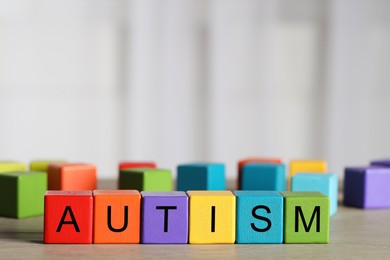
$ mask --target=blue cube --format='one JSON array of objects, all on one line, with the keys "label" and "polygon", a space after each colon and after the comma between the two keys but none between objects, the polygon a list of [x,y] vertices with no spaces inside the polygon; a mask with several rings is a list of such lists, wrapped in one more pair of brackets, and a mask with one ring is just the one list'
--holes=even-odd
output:
[{"label": "blue cube", "polygon": [[292,184],[291,191],[315,191],[320,192],[329,197],[330,201],[330,217],[336,213],[338,205],[338,178],[336,174],[327,173],[323,174],[324,173],[300,173],[292,176]]},{"label": "blue cube", "polygon": [[200,190],[225,190],[226,186],[225,175],[225,168],[224,164],[220,163],[193,163],[187,164],[179,165],[177,169],[177,191]]},{"label": "blue cube", "polygon": [[283,243],[284,201],[282,194],[275,191],[234,191],[236,198],[236,243]]},{"label": "blue cube", "polygon": [[242,174],[241,187],[242,190],[258,190],[281,191],[286,191],[286,183],[285,166],[286,165],[282,164],[251,163],[245,165],[242,170]]}]

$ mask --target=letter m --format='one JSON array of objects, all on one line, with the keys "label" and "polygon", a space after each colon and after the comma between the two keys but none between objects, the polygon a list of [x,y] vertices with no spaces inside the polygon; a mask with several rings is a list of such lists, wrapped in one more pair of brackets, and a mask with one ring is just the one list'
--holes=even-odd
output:
[{"label": "letter m", "polygon": [[302,220],[303,226],[306,232],[309,232],[313,223],[315,217],[316,219],[316,232],[320,232],[320,206],[315,206],[310,220],[309,225],[307,225],[301,206],[296,206],[295,209],[295,232],[299,232],[299,218],[303,219]]}]

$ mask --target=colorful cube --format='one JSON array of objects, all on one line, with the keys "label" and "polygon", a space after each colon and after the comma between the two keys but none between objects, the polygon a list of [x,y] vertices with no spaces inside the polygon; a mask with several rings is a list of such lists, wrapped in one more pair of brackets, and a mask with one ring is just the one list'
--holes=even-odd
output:
[{"label": "colorful cube", "polygon": [[329,221],[330,217],[329,212],[329,207],[330,203],[328,197],[319,192],[284,192],[280,193],[284,196],[284,243],[329,243]]},{"label": "colorful cube", "polygon": [[375,160],[371,162],[371,166],[375,166],[390,167],[390,159],[383,159],[381,160]]},{"label": "colorful cube", "polygon": [[119,166],[119,170],[126,169],[146,168],[156,168],[156,163],[152,162],[136,162],[127,161],[123,162],[120,162]]},{"label": "colorful cube", "polygon": [[50,164],[48,171],[48,189],[51,190],[95,190],[97,186],[97,173],[95,165],[85,164],[75,164],[63,163],[61,164]]},{"label": "colorful cube", "polygon": [[45,195],[44,232],[44,243],[55,244],[91,244],[93,236],[93,200],[92,191],[47,191]]},{"label": "colorful cube", "polygon": [[135,190],[93,190],[94,200],[94,243],[113,243],[117,244],[126,243],[140,243],[140,223],[141,201],[141,196],[139,192]]},{"label": "colorful cube", "polygon": [[328,174],[315,174],[303,173],[301,174],[297,174],[292,177],[292,184],[291,191],[315,191],[320,192],[329,197],[330,201],[330,217],[336,213],[338,205],[338,178],[336,174],[326,173]]},{"label": "colorful cube", "polygon": [[286,183],[285,164],[274,164],[254,163],[250,163],[245,165],[242,169],[241,180],[241,190],[258,190],[281,191],[286,191]]},{"label": "colorful cube", "polygon": [[226,186],[225,175],[225,168],[224,164],[218,163],[193,163],[187,164],[179,165],[177,169],[177,190],[181,191],[194,190],[225,190]]},{"label": "colorful cube", "polygon": [[43,215],[44,211],[44,202],[43,204],[44,195],[47,189],[47,174],[43,172],[6,172],[1,174],[0,175],[0,216],[16,218],[22,218]]},{"label": "colorful cube", "polygon": [[27,168],[25,163],[19,162],[4,161],[0,161],[0,173],[7,172],[25,172]]},{"label": "colorful cube", "polygon": [[143,199],[142,208],[142,243],[147,244],[186,244],[188,241],[188,197],[186,193],[178,191],[168,192],[146,192],[142,192]]},{"label": "colorful cube", "polygon": [[235,242],[236,224],[236,198],[231,191],[187,191],[189,198],[189,244],[214,244],[221,243],[230,244]]},{"label": "colorful cube", "polygon": [[238,176],[238,181],[237,185],[238,189],[242,189],[242,170],[245,165],[251,163],[271,164],[281,164],[282,162],[282,160],[278,158],[270,158],[254,157],[251,157],[243,159],[239,161],[238,162],[237,166]]},{"label": "colorful cube", "polygon": [[170,170],[160,169],[142,168],[137,169],[124,169],[120,171],[119,178],[119,189],[133,189],[141,191],[172,191],[172,175]]},{"label": "colorful cube", "polygon": [[273,191],[234,191],[237,203],[236,206],[237,210],[236,221],[236,243],[249,243],[253,244],[258,243],[283,243],[283,232],[284,210],[284,201],[283,197],[279,192]]},{"label": "colorful cube", "polygon": [[344,177],[344,204],[346,205],[368,209],[373,208],[390,208],[390,167],[385,167],[371,166],[369,167],[351,167],[345,168]]},{"label": "colorful cube", "polygon": [[36,160],[30,162],[30,171],[48,172],[49,166],[51,164],[61,164],[65,163],[65,161],[59,160]]},{"label": "colorful cube", "polygon": [[295,174],[300,173],[325,173],[327,170],[327,165],[326,161],[322,160],[294,160],[290,162],[290,173],[288,181],[288,186],[290,189],[291,183],[291,179]]}]

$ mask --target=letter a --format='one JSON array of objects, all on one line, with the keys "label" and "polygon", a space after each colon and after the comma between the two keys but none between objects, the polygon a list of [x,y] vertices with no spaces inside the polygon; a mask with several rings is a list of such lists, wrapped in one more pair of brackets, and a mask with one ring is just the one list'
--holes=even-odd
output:
[{"label": "letter a", "polygon": [[[75,218],[72,210],[70,206],[66,206],[60,222],[57,228],[56,232],[61,232],[62,226],[64,224],[73,224],[76,232],[80,232],[80,230],[78,226],[77,222]],[[65,219],[67,215],[68,211],[71,219],[71,221],[65,221]]]}]

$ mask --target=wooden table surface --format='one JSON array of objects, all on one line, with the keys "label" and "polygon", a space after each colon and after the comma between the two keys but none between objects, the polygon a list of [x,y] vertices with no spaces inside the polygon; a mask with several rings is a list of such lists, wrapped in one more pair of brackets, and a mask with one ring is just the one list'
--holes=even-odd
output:
[{"label": "wooden table surface", "polygon": [[[0,218],[0,259],[20,259],[24,258],[35,259],[62,259],[69,258],[86,259],[90,258],[101,259],[174,259],[181,259],[185,258],[196,259],[213,259],[217,258],[224,259],[237,258],[241,259],[265,257],[265,258],[328,259],[351,258],[366,259],[390,259],[390,209],[384,210],[364,210],[340,206],[338,211],[331,219],[330,243],[321,245],[311,244],[285,244],[271,245],[261,244],[203,245],[146,245],[142,244],[132,245],[127,244],[99,245],[47,245],[42,243],[43,235],[43,217],[28,218],[19,220],[6,218]],[[115,186],[113,182],[106,182],[99,188],[111,188]]]}]

